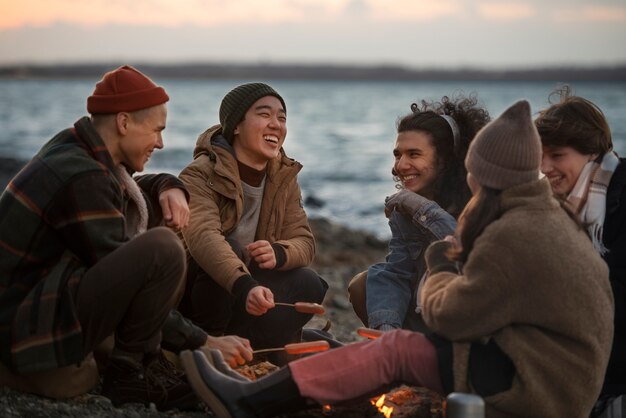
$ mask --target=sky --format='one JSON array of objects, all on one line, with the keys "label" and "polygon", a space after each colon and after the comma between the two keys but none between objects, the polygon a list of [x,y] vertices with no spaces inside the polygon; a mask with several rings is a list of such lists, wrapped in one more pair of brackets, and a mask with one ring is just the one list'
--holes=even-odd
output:
[{"label": "sky", "polygon": [[227,63],[281,63],[371,65],[389,64],[420,68],[451,68],[468,67],[488,69],[570,65],[586,66],[626,64],[626,0],[114,0],[0,0],[0,65],[78,63],[125,61],[136,63],[222,62]]}]

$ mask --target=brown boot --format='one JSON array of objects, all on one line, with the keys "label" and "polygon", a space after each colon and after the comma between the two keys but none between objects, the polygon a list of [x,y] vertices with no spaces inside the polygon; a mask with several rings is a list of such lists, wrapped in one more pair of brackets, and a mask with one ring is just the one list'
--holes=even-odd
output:
[{"label": "brown boot", "polygon": [[198,400],[187,380],[183,372],[179,370],[160,353],[146,356],[142,365],[129,360],[110,357],[103,380],[102,395],[108,397],[115,406],[127,403],[139,403],[147,405],[153,402],[158,410],[165,410],[172,409],[187,410],[197,408]]}]

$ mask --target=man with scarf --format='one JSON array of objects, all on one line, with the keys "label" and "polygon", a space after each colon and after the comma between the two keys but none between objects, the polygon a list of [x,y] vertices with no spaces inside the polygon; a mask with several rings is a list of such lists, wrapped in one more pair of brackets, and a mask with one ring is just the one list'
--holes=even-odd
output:
[{"label": "man with scarf", "polygon": [[565,87],[553,93],[559,97],[559,102],[542,111],[535,121],[543,146],[542,171],[550,181],[554,193],[566,202],[566,206],[577,214],[582,224],[586,228],[596,250],[608,264],[615,305],[613,345],[601,396],[591,416],[607,418],[621,416],[626,412],[626,303],[626,203],[626,164],[613,150],[611,131],[602,111],[592,102],[584,98],[571,95],[570,87]]}]

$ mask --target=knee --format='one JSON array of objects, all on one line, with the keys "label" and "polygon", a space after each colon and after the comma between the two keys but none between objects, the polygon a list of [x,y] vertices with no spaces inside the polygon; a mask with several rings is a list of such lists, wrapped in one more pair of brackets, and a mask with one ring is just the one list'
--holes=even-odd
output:
[{"label": "knee", "polygon": [[353,277],[348,286],[349,299],[354,311],[365,326],[369,325],[366,302],[367,302],[366,295],[366,289],[367,271],[359,273]]},{"label": "knee", "polygon": [[354,276],[348,285],[348,291],[351,304],[365,307],[366,295],[366,287],[367,271],[364,271]]},{"label": "knee", "polygon": [[185,251],[181,242],[177,235],[169,229],[164,227],[159,227],[148,230],[135,239],[141,240],[145,253],[146,257],[151,260],[153,266],[157,266],[160,269],[165,269],[169,272],[168,276],[175,276],[183,280],[186,269],[186,258]]},{"label": "knee", "polygon": [[296,284],[297,288],[301,290],[304,300],[320,303],[322,302],[328,288],[328,284],[313,270],[308,268],[301,268],[293,271],[295,280],[294,283]]},{"label": "knee", "polygon": [[164,227],[157,227],[147,231],[143,235],[144,239],[151,243],[152,249],[156,255],[170,259],[185,259],[185,252],[181,241],[177,235],[168,228]]}]

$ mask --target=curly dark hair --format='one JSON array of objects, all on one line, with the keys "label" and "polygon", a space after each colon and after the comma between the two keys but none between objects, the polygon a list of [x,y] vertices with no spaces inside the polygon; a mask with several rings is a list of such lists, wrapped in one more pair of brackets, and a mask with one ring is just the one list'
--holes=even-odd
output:
[{"label": "curly dark hair", "polygon": [[[472,194],[466,183],[466,172],[464,161],[470,142],[481,128],[490,121],[490,115],[484,107],[480,107],[475,93],[465,96],[460,93],[451,98],[445,95],[440,101],[430,101],[422,100],[420,104],[414,103],[411,106],[412,113],[400,118],[397,123],[397,132],[416,131],[426,132],[431,136],[437,159],[436,164],[438,171],[437,177],[433,186],[434,192],[434,201],[456,218],[460,213]],[[455,145],[452,130],[449,123],[440,115],[447,115],[453,118],[459,128],[460,138]],[[400,182],[396,172],[392,168],[392,172],[395,181]],[[401,188],[400,183],[396,187]]]}]

